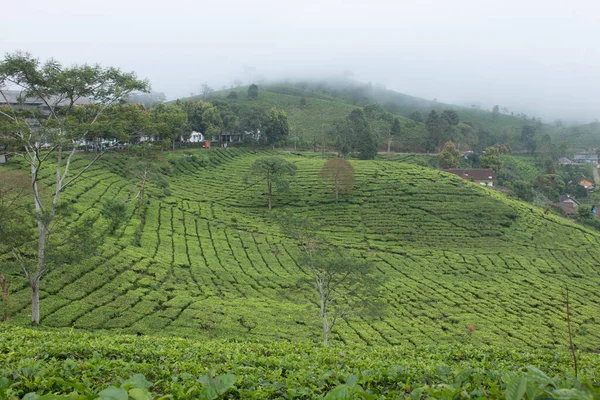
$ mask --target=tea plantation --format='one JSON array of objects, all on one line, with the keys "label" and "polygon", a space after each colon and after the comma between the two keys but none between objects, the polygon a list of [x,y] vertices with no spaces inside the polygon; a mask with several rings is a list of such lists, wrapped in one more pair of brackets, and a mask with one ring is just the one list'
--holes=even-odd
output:
[{"label": "tea plantation", "polygon": [[[128,203],[128,220],[85,261],[55,269],[42,280],[41,324],[46,327],[68,327],[105,332],[206,338],[320,342],[321,336],[317,292],[306,281],[295,242],[282,235],[271,215],[286,210],[320,222],[325,239],[348,254],[372,262],[385,281],[382,292],[383,312],[375,317],[361,316],[340,322],[331,340],[338,345],[424,346],[438,344],[498,345],[519,348],[567,349],[563,291],[569,286],[576,347],[583,352],[600,349],[600,234],[452,175],[397,161],[352,161],[356,174],[355,191],[336,204],[328,186],[317,178],[324,161],[312,155],[281,155],[298,167],[287,193],[275,192],[273,212],[266,210],[265,183],[242,179],[255,159],[275,152],[244,149],[196,150],[169,153],[165,176],[170,184],[168,190],[153,183],[140,219],[133,201]],[[109,199],[127,200],[134,182],[126,167],[127,155],[114,154],[101,159],[63,198],[74,206],[73,223],[84,217],[91,217],[99,231],[108,224],[100,214],[100,204]],[[25,279],[11,275],[11,325],[26,325],[30,319],[30,294]],[[25,168],[14,162],[0,168]],[[45,176],[51,186],[52,170]]]},{"label": "tea plantation", "polygon": [[573,377],[568,354],[556,351],[465,345],[413,346],[407,343],[397,346],[334,345],[325,348],[304,342],[267,342],[220,340],[204,341],[178,338],[84,333],[71,329],[40,331],[15,327],[8,329],[0,327],[0,398],[48,399],[145,399],[158,398],[193,399],[215,399],[219,397],[249,399],[298,399],[321,398],[329,399],[440,398],[484,398],[517,400],[523,398],[593,399],[600,397],[598,354],[582,353],[579,360],[579,378]]}]

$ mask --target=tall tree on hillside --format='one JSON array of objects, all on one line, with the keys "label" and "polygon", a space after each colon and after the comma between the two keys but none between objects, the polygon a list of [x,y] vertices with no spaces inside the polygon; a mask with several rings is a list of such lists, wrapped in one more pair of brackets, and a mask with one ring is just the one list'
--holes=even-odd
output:
[{"label": "tall tree on hillside", "polygon": [[210,139],[214,139],[222,131],[223,127],[223,123],[219,109],[210,103],[204,103],[202,110],[202,121],[204,128],[204,134],[206,138]]},{"label": "tall tree on hillside", "polygon": [[[149,91],[148,82],[137,79],[135,73],[125,73],[115,68],[103,68],[99,66],[79,65],[64,67],[54,59],[43,63],[29,54],[17,52],[6,56],[0,63],[0,88],[10,86],[21,88],[24,98],[31,97],[39,99],[45,106],[44,112],[20,107],[2,107],[0,114],[2,121],[2,138],[10,138],[18,143],[19,154],[29,165],[36,224],[37,258],[35,263],[24,265],[23,270],[32,291],[32,320],[35,325],[40,322],[39,293],[40,281],[52,265],[56,265],[58,261],[48,259],[49,236],[53,225],[61,218],[61,195],[90,168],[101,155],[87,161],[87,165],[74,174],[71,165],[79,144],[95,126],[101,115],[134,91]],[[52,188],[53,193],[42,194],[40,173],[48,166],[55,169],[56,173]],[[94,101],[93,113],[83,120],[76,117],[77,104],[86,97]],[[0,98],[9,104],[7,92],[0,89]],[[62,254],[66,259],[68,254]]]},{"label": "tall tree on hillside", "polygon": [[289,129],[288,120],[287,114],[283,110],[273,107],[270,112],[268,121],[265,132],[266,136],[267,144],[274,145],[286,139],[289,133]]},{"label": "tall tree on hillside", "polygon": [[500,107],[497,105],[495,105],[492,110],[492,120],[495,121],[496,121],[499,115],[500,111]]},{"label": "tall tree on hillside", "polygon": [[369,125],[362,110],[358,109],[353,109],[347,117],[348,124],[352,129],[353,138],[352,139],[354,150],[358,151],[360,159],[366,160],[370,159],[374,159],[378,151],[378,146],[379,144],[376,136]]},{"label": "tall tree on hillside", "polygon": [[200,92],[202,95],[202,99],[205,101],[207,101],[210,96],[210,94],[215,90],[206,83],[208,82],[204,82],[201,87]]},{"label": "tall tree on hillside", "polygon": [[433,151],[437,148],[439,143],[443,136],[444,127],[443,122],[435,110],[431,110],[429,114],[426,122],[426,126],[428,134],[428,138],[427,143],[428,151]]},{"label": "tall tree on hillside", "polygon": [[524,125],[521,132],[521,141],[530,152],[532,154],[536,151],[537,144],[535,140],[535,136],[537,129],[534,125]]},{"label": "tall tree on hillside", "polygon": [[[338,151],[338,155],[345,156],[349,154],[355,147],[355,135],[353,125],[352,127],[347,118],[334,121],[332,129],[327,133],[334,148]],[[323,139],[322,147],[322,151],[324,151],[325,145],[325,139]]]},{"label": "tall tree on hillside", "polygon": [[165,164],[164,159],[161,159],[158,150],[150,143],[143,143],[136,147],[133,157],[129,158],[127,167],[129,176],[134,179],[134,185],[131,191],[133,195],[132,200],[137,200],[137,214],[140,218],[143,204],[146,198],[145,196],[148,185],[151,182],[161,183],[162,187],[168,185],[162,176],[161,165]]},{"label": "tall tree on hillside", "polygon": [[324,245],[318,234],[319,227],[311,221],[290,215],[285,215],[280,220],[281,232],[298,243],[301,254],[298,264],[308,272],[307,281],[313,284],[318,296],[318,304],[323,334],[324,346],[328,345],[330,336],[339,320],[350,318],[354,316],[379,314],[383,313],[383,305],[378,300],[382,281],[374,272],[373,266],[360,258],[329,246]]},{"label": "tall tree on hillside", "polygon": [[387,155],[388,160],[389,158],[390,152],[393,139],[399,135],[401,129],[400,122],[398,118],[394,118],[394,120],[390,128],[388,140]]},{"label": "tall tree on hillside", "polygon": [[439,142],[438,145],[441,149],[443,143],[454,140],[457,132],[457,126],[460,121],[458,114],[454,110],[448,109],[443,111],[440,117],[441,128],[442,136],[438,138]]},{"label": "tall tree on hillside", "polygon": [[174,151],[176,141],[182,137],[189,137],[191,131],[188,122],[187,115],[183,109],[176,104],[171,104],[169,105],[161,103],[150,110],[150,117],[152,125],[152,129],[155,135],[159,136],[164,143],[170,143]]},{"label": "tall tree on hillside", "polygon": [[461,154],[456,148],[453,142],[449,141],[445,143],[444,148],[438,156],[438,164],[440,168],[444,169],[457,168],[460,166]]},{"label": "tall tree on hillside", "polygon": [[220,118],[222,122],[221,132],[231,132],[237,128],[238,118],[234,112],[231,107],[227,102],[221,100],[217,100],[212,103],[219,111]]},{"label": "tall tree on hillside", "polygon": [[348,194],[354,189],[354,170],[352,164],[346,160],[339,158],[332,158],[325,162],[318,176],[323,180],[327,180],[333,182],[333,191],[335,195],[335,200],[338,204],[339,193]]},{"label": "tall tree on hillside", "polygon": [[255,84],[251,84],[248,89],[248,98],[251,99],[256,99],[258,96],[258,86]]},{"label": "tall tree on hillside", "polygon": [[289,176],[294,176],[297,168],[295,165],[280,157],[264,157],[258,159],[251,165],[248,173],[245,178],[246,181],[250,177],[255,177],[266,182],[267,186],[267,206],[270,211],[272,208],[273,186],[276,186],[278,190],[283,191],[288,189],[289,185],[286,178]]},{"label": "tall tree on hillside", "polygon": [[498,174],[504,165],[502,160],[500,156],[500,152],[498,147],[493,146],[485,149],[484,154],[480,158],[480,164],[482,168],[491,168],[495,174]]}]

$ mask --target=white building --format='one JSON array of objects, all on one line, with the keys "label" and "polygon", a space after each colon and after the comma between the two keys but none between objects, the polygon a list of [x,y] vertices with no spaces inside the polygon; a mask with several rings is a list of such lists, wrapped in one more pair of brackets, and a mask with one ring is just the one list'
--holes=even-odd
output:
[{"label": "white building", "polygon": [[202,142],[205,140],[203,134],[200,132],[192,131],[191,135],[188,141],[192,143],[197,143]]}]

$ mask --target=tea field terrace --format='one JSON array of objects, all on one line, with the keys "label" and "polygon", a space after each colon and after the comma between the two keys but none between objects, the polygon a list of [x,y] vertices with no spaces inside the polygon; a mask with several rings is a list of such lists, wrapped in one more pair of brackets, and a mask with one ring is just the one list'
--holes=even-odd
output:
[{"label": "tea field terrace", "polygon": [[[385,280],[382,293],[386,309],[383,317],[356,317],[340,323],[332,340],[343,343],[375,345],[461,343],[555,348],[566,346],[563,292],[569,286],[578,349],[596,350],[600,339],[599,308],[600,236],[580,226],[456,177],[434,170],[395,161],[355,161],[355,191],[336,204],[328,186],[317,178],[324,161],[315,157],[242,149],[176,152],[168,156],[170,168],[165,169],[170,191],[153,187],[143,211],[143,229],[133,205],[128,202],[128,219],[114,237],[109,237],[99,253],[81,263],[50,272],[42,282],[41,325],[129,333],[239,339],[320,341],[316,291],[306,281],[295,242],[281,234],[272,213],[291,212],[320,221],[324,240],[350,254],[372,262]],[[107,199],[126,199],[133,183],[127,172],[127,157],[114,155],[101,159],[65,197],[76,209],[71,223],[90,216],[100,230],[106,225],[98,210]],[[242,179],[257,157],[276,154],[284,157],[299,168],[287,193],[275,192],[273,212],[266,210],[265,184]],[[13,324],[28,323],[29,291],[24,279],[12,278]],[[51,186],[52,171],[47,170],[46,178]],[[85,160],[78,160],[74,167],[82,167]]]}]

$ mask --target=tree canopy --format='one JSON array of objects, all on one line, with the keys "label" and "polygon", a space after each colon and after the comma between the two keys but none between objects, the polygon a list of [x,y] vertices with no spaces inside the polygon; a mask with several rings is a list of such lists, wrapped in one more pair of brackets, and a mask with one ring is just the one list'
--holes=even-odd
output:
[{"label": "tree canopy", "polygon": [[253,176],[259,179],[267,182],[267,206],[270,211],[272,208],[273,185],[274,185],[280,190],[288,190],[288,184],[287,177],[295,175],[297,167],[288,161],[280,157],[264,157],[256,160],[251,166],[247,176]]},{"label": "tree canopy", "polygon": [[[0,123],[2,127],[0,143],[8,141],[17,155],[23,158],[30,167],[30,177],[32,188],[30,199],[34,209],[34,217],[31,223],[37,256],[34,263],[30,258],[19,260],[32,291],[32,322],[37,325],[40,319],[39,306],[39,286],[41,278],[53,267],[60,265],[68,258],[78,253],[82,247],[76,246],[68,251],[63,243],[64,252],[52,252],[51,231],[58,226],[65,215],[61,196],[75,180],[79,179],[103,153],[92,159],[74,175],[71,169],[71,164],[80,144],[91,134],[101,137],[104,133],[102,127],[111,123],[109,110],[135,92],[148,92],[150,88],[147,81],[138,79],[134,72],[123,72],[116,68],[85,64],[65,67],[55,60],[50,60],[43,63],[29,53],[18,52],[6,55],[0,63],[0,95],[6,104],[0,111]],[[56,171],[52,193],[42,194],[40,175],[47,165]],[[67,234],[68,243],[73,243],[80,237],[83,242],[89,237],[88,225],[81,223]],[[21,93],[21,104],[15,105],[9,101],[10,93],[3,87],[16,87]],[[42,108],[24,105],[29,97],[42,104]]]},{"label": "tree canopy", "polygon": [[335,195],[335,201],[338,203],[339,193],[350,194],[354,187],[354,169],[351,163],[341,158],[331,158],[325,162],[318,176],[323,180],[329,180],[333,185],[333,191]]},{"label": "tree canopy", "polygon": [[449,141],[446,142],[442,151],[438,156],[438,164],[440,168],[444,169],[457,168],[460,166],[461,154],[456,148],[453,142]]}]

